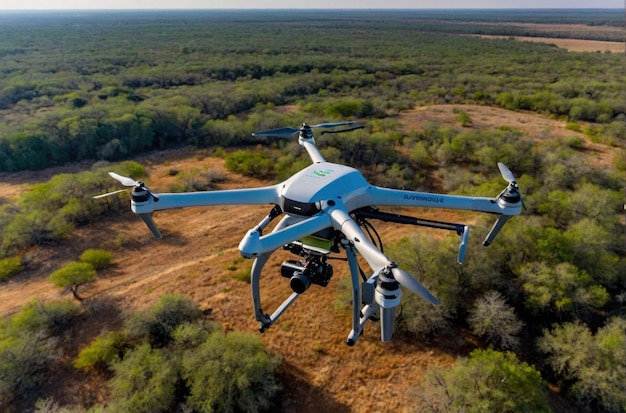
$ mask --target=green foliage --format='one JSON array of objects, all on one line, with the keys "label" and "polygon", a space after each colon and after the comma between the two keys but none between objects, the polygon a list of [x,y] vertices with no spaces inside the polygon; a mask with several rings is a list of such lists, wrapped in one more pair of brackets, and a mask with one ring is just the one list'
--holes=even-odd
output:
[{"label": "green foliage", "polygon": [[80,261],[89,264],[97,271],[108,267],[113,259],[113,254],[108,251],[100,249],[87,249],[82,253],[80,257]]},{"label": "green foliage", "polygon": [[169,357],[165,350],[152,348],[147,342],[138,346],[126,354],[123,360],[114,363],[112,367],[115,373],[114,378],[110,381],[111,394],[109,403],[112,410],[132,413],[139,412],[151,413],[171,411],[176,400],[176,391],[179,378],[179,359]]},{"label": "green foliage", "polygon": [[50,282],[55,286],[59,288],[66,288],[70,289],[77,300],[83,300],[77,293],[78,287],[86,283],[94,280],[96,276],[96,272],[92,265],[88,263],[78,262],[70,262],[69,264],[53,272],[49,277]]},{"label": "green foliage", "polygon": [[463,127],[467,127],[469,126],[473,123],[471,118],[468,113],[464,111],[460,111],[455,117],[455,121],[456,121]]},{"label": "green foliage", "polygon": [[11,406],[12,402],[29,400],[36,394],[37,388],[43,377],[44,372],[60,355],[57,346],[57,338],[59,334],[64,332],[76,318],[79,313],[78,307],[70,301],[58,301],[44,302],[40,300],[34,300],[23,308],[11,318],[0,319],[0,406]]},{"label": "green foliage", "polygon": [[110,332],[100,336],[89,345],[81,350],[73,364],[75,368],[88,370],[93,369],[102,369],[120,360],[124,346],[123,336],[115,332]]},{"label": "green foliage", "polygon": [[[106,172],[110,170],[112,166],[104,166],[90,171],[86,171],[76,174],[64,174],[56,175],[47,182],[36,184],[30,187],[28,192],[23,193],[19,198],[9,214],[0,220],[2,251],[11,252],[34,245],[53,244],[69,235],[75,225],[82,225],[106,214],[118,211],[121,206],[117,195],[97,202],[91,198],[95,195],[108,192],[119,188]],[[145,168],[136,162],[128,161],[117,165],[113,168],[121,174],[139,179],[146,175]]]},{"label": "green foliage", "polygon": [[527,308],[535,312],[551,311],[562,314],[573,312],[587,312],[591,307],[600,308],[608,302],[609,297],[605,288],[594,283],[589,274],[568,263],[562,263],[552,266],[536,262],[523,265],[520,269],[520,278],[524,282],[523,287],[526,297]]},{"label": "green foliage", "polygon": [[[260,21],[253,13],[241,12],[215,14],[182,12],[168,16],[155,13],[149,23],[131,15],[110,15],[53,16],[63,23],[53,24],[46,17],[26,18],[16,15],[4,22],[0,34],[0,66],[6,68],[0,83],[0,108],[10,113],[0,135],[0,171],[40,168],[88,159],[119,160],[144,151],[188,144],[204,147],[211,145],[234,146],[252,142],[250,131],[284,126],[290,117],[284,113],[266,114],[276,107],[306,102],[301,108],[309,115],[328,118],[367,118],[394,115],[417,104],[448,103],[496,104],[512,110],[530,110],[576,121],[597,122],[613,126],[605,131],[603,138],[618,143],[623,131],[619,115],[624,113],[621,62],[616,54],[572,53],[546,45],[502,39],[487,39],[453,34],[529,35],[528,29],[510,25],[487,25],[467,21],[468,16],[442,12],[437,20],[422,13],[354,11],[330,18],[321,13],[297,26],[285,25],[300,16],[281,10]],[[610,37],[614,42],[623,40],[611,30],[566,34]],[[283,27],[280,33],[265,30],[268,20]],[[587,21],[592,12],[586,11],[574,20]],[[81,33],[63,31],[61,27],[81,27]],[[174,28],[183,20],[187,29],[182,33]],[[239,38],[252,39],[243,50]],[[301,48],[315,38],[315,48]],[[29,48],[15,48],[28,40]],[[526,20],[526,16],[516,14],[512,18]],[[123,28],[111,23],[124,21]],[[295,124],[304,120],[298,113]],[[50,35],[57,40],[51,46]]]},{"label": "green foliage", "polygon": [[428,372],[425,384],[418,391],[427,411],[438,412],[456,411],[477,412],[551,412],[547,397],[547,389],[538,370],[524,362],[520,362],[512,352],[503,353],[492,350],[476,350],[471,353],[469,358],[459,360],[450,370],[442,371],[435,369]]},{"label": "green foliage", "polygon": [[259,151],[239,150],[226,156],[226,161],[225,165],[230,171],[252,177],[261,178],[265,178],[273,176],[274,172],[274,161],[266,151]]},{"label": "green foliage", "polygon": [[199,412],[230,412],[234,411],[251,412],[263,411],[269,407],[269,402],[279,389],[274,374],[278,361],[270,357],[264,350],[258,337],[238,332],[215,332],[192,353],[183,359],[182,375],[190,385],[190,395],[187,400],[190,407]]},{"label": "green foliage", "polygon": [[18,256],[0,259],[0,281],[3,281],[19,273],[23,270],[22,258]]},{"label": "green foliage", "polygon": [[128,321],[126,326],[130,340],[148,341],[153,347],[163,347],[171,342],[173,333],[176,328],[183,323],[192,322],[198,320],[201,314],[197,304],[188,298],[177,295],[166,295],[161,297],[154,307],[148,310],[134,313]]},{"label": "green foliage", "polygon": [[458,271],[455,267],[454,259],[450,259],[450,254],[455,255],[450,250],[450,244],[440,242],[426,234],[416,234],[393,245],[386,251],[393,260],[402,263],[402,267],[414,276],[441,301],[441,305],[435,307],[413,294],[403,294],[401,317],[398,324],[399,328],[421,337],[442,334],[450,328],[449,319],[456,314],[459,304],[460,293],[458,279]]},{"label": "green foliage", "polygon": [[45,302],[39,299],[35,299],[25,306],[20,309],[20,311],[11,318],[11,327],[17,331],[22,331],[29,332],[34,334],[42,331],[54,335],[61,333],[73,322],[79,313],[79,307],[74,303],[68,300],[56,301],[49,301]]},{"label": "green foliage", "polygon": [[332,118],[360,118],[369,117],[373,115],[375,111],[374,106],[372,102],[364,99],[344,98],[325,105],[325,114]]},{"label": "green foliage", "polygon": [[570,390],[581,403],[587,404],[591,401],[595,401],[608,411],[615,412],[626,412],[626,394],[623,387],[626,380],[626,319],[614,317],[594,335],[586,326],[579,322],[567,323],[556,326],[550,331],[545,330],[543,335],[538,342],[539,350],[548,355],[547,361],[554,371],[562,378],[575,381]]},{"label": "green foliage", "polygon": [[257,412],[266,410],[280,388],[275,374],[279,359],[268,355],[257,336],[236,332],[223,333],[217,325],[202,322],[198,308],[191,300],[178,296],[171,295],[162,297],[150,310],[135,313],[126,323],[122,331],[103,334],[88,346],[82,349],[74,363],[75,367],[88,370],[93,369],[109,368],[114,375],[108,384],[111,392],[106,408],[115,411],[142,412],[167,412],[183,405],[198,412],[231,411]]}]

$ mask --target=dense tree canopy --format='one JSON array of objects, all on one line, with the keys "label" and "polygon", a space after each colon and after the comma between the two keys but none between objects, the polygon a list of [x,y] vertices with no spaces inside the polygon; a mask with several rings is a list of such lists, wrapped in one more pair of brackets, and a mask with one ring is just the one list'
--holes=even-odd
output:
[{"label": "dense tree canopy", "polygon": [[[225,129],[218,121],[244,116],[258,104],[285,105],[306,100],[305,111],[327,118],[385,116],[418,104],[467,102],[498,105],[513,110],[529,110],[568,118],[573,121],[616,122],[616,132],[623,138],[624,107],[621,57],[613,54],[571,53],[552,46],[463,36],[458,33],[528,34],[518,27],[476,23],[472,18],[494,18],[488,15],[457,15],[445,25],[440,14],[387,12],[383,15],[361,12],[331,14],[284,12],[245,13],[211,12],[199,13],[173,12],[144,15],[116,13],[68,15],[62,13],[4,16],[0,32],[0,110],[3,127],[0,131],[0,171],[34,169],[85,159],[115,160],[132,157],[146,150],[187,143],[199,145],[235,145],[249,142],[250,130],[230,127]],[[610,12],[587,14],[597,24],[621,24]],[[575,21],[582,16],[558,16],[559,21]]]}]

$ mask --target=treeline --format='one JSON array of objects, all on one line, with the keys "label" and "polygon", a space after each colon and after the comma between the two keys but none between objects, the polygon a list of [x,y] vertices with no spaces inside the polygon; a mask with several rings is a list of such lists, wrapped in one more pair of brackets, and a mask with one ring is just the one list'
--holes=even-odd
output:
[{"label": "treeline", "polygon": [[289,24],[288,13],[232,14],[139,13],[50,17],[27,20],[9,20],[0,29],[0,123],[0,171],[35,169],[88,159],[121,160],[152,149],[162,149],[183,144],[232,146],[250,143],[250,129],[224,130],[222,123],[230,118],[245,119],[258,105],[298,105],[302,110],[330,118],[390,116],[417,104],[470,103],[497,105],[514,110],[529,110],[574,121],[598,122],[605,126],[625,121],[621,57],[611,54],[570,53],[547,45],[522,43],[504,39],[492,40],[433,33],[419,18],[393,18],[383,21],[334,12],[325,17],[313,13],[297,25]]}]

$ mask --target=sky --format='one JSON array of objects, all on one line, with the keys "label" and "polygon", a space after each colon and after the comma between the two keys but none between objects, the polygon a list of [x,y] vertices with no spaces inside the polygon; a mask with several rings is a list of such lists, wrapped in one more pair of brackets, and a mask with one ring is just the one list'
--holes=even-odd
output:
[{"label": "sky", "polygon": [[615,8],[624,9],[624,0],[448,0],[296,0],[1,0],[0,5],[0,10],[45,10],[60,9],[64,10],[87,9],[297,9],[301,8],[322,9],[391,9],[395,8],[406,9],[473,8]]}]

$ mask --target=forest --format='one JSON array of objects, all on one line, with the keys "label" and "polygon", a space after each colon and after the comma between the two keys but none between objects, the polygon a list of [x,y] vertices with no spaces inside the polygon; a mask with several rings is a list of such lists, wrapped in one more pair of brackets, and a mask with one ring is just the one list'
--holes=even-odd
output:
[{"label": "forest", "polygon": [[[366,127],[350,134],[322,136],[317,141],[326,160],[359,168],[370,182],[381,186],[467,195],[498,194],[503,184],[495,164],[502,161],[517,175],[525,205],[523,225],[507,224],[495,244],[486,249],[473,237],[471,259],[461,267],[453,261],[458,240],[418,232],[387,246],[386,253],[422,282],[443,302],[435,307],[409,294],[404,295],[395,339],[408,345],[417,338],[432,343],[470,333],[474,350],[447,368],[429,367],[423,380],[413,383],[415,411],[450,412],[510,411],[515,412],[560,411],[555,398],[563,398],[571,412],[626,412],[626,239],[623,190],[626,185],[626,107],[623,56],[615,53],[571,53],[554,45],[470,36],[481,35],[561,37],[623,42],[623,10],[543,11],[310,11],[0,13],[0,176],[73,164],[89,165],[82,172],[59,174],[15,197],[0,196],[0,290],[34,270],[30,257],[40,246],[60,247],[77,230],[127,212],[127,193],[94,203],[91,196],[117,189],[107,170],[149,181],[148,169],[137,160],[144,154],[190,146],[222,158],[230,172],[278,183],[310,162],[295,142],[264,140],[250,135],[256,130],[335,120],[357,120]],[[106,379],[109,399],[76,406],[40,394],[41,382],[63,357],[61,346],[91,308],[80,291],[114,263],[116,251],[90,249],[49,274],[50,287],[72,291],[72,300],[25,302],[21,311],[0,318],[0,410],[73,411],[281,411],[280,355],[267,352],[256,335],[223,329],[205,316],[193,299],[174,294],[163,295],[154,306],[129,313],[117,330],[103,333],[65,367],[78,374]],[[566,122],[570,137],[552,137],[548,131],[530,135],[506,124],[485,130],[472,127],[475,122],[463,105],[489,106]],[[455,125],[429,122],[407,130],[398,117],[410,109],[435,105],[454,105]],[[170,192],[219,189],[226,176],[214,169],[181,174]],[[608,148],[613,160],[600,166],[589,161],[590,144]],[[471,231],[487,233],[492,217],[480,217]],[[548,32],[531,28],[538,23],[563,26]],[[347,286],[338,283],[339,308]]]}]

